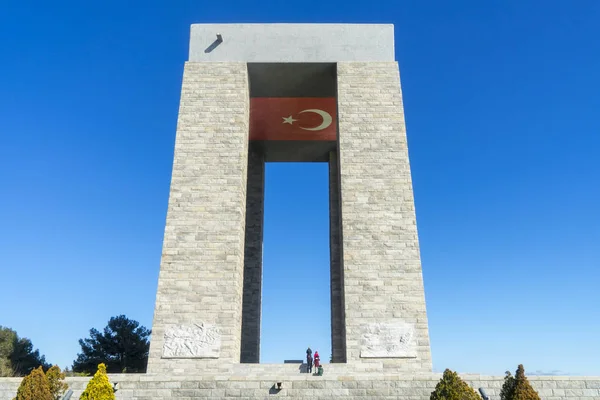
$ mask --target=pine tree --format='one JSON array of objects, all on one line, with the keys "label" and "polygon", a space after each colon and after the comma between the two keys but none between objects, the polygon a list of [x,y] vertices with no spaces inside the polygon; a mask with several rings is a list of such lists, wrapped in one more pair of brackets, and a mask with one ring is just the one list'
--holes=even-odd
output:
[{"label": "pine tree", "polygon": [[524,368],[522,364],[520,364],[516,372],[514,394],[512,400],[541,400],[538,393],[536,392],[530,384],[525,374]]},{"label": "pine tree", "polygon": [[42,365],[36,369],[32,370],[30,374],[24,377],[18,389],[16,398],[13,400],[54,400],[51,393],[49,383],[47,378],[43,371]]},{"label": "pine tree", "polygon": [[51,366],[45,360],[44,356],[40,354],[38,349],[34,350],[32,342],[28,339],[19,337],[15,331],[9,328],[0,326],[0,377],[22,377],[28,375],[34,369],[41,365],[45,371]]},{"label": "pine tree", "polygon": [[477,392],[461,379],[456,372],[446,369],[443,374],[443,376],[436,386],[435,390],[431,393],[430,400],[481,400],[481,399]]},{"label": "pine tree", "polygon": [[515,384],[516,383],[515,379],[508,370],[507,372],[506,370],[506,376],[505,376],[503,385],[501,391],[500,396],[501,400],[511,400],[514,398]]},{"label": "pine tree", "polygon": [[96,370],[97,364],[104,363],[109,373],[142,373],[146,372],[149,348],[149,338],[151,331],[134,320],[130,320],[124,314],[116,317],[112,317],[102,332],[92,328],[89,338],[79,340],[81,350],[73,364],[72,368],[74,372],[82,372],[91,374]]},{"label": "pine tree", "polygon": [[94,376],[87,385],[85,390],[80,397],[80,400],[115,400],[115,394],[106,372],[106,365],[102,363],[98,365],[98,369]]}]

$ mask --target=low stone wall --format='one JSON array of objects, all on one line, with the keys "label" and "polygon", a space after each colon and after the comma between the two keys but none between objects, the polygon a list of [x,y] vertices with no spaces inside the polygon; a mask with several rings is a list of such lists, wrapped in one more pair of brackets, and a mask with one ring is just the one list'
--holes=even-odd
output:
[{"label": "low stone wall", "polygon": [[[111,383],[117,383],[116,399],[120,400],[205,399],[289,399],[293,398],[330,399],[344,398],[359,399],[389,399],[428,400],[442,374],[419,375],[414,377],[404,376],[381,376],[376,378],[361,376],[313,376],[306,374],[300,374],[283,377],[271,374],[260,378],[253,376],[236,376],[168,377],[146,374],[119,374],[110,376]],[[600,377],[578,377],[532,376],[528,378],[543,400],[600,400]],[[473,375],[464,374],[460,376],[476,389],[483,387],[492,400],[498,400],[504,377]],[[0,400],[12,400],[22,378],[0,378]],[[70,400],[77,400],[90,378],[67,378],[68,383],[74,393]],[[282,390],[277,390],[275,386],[277,382],[282,382]]]}]

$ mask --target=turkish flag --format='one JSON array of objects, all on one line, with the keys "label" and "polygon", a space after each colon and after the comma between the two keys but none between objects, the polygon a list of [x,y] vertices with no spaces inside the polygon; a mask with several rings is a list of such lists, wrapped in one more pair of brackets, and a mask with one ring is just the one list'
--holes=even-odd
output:
[{"label": "turkish flag", "polygon": [[295,141],[299,140],[320,141],[335,141],[337,130],[337,103],[335,98],[250,98],[250,140],[265,141]]}]

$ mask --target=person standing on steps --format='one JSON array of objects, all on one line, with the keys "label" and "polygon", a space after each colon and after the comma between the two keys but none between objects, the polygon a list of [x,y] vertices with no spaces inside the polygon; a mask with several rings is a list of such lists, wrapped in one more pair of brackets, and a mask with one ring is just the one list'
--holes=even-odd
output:
[{"label": "person standing on steps", "polygon": [[320,365],[320,357],[317,350],[316,352],[315,350],[314,357],[314,364],[315,368],[318,368]]},{"label": "person standing on steps", "polygon": [[311,373],[312,372],[313,362],[312,351],[310,347],[308,347],[306,351],[307,372],[307,373]]}]

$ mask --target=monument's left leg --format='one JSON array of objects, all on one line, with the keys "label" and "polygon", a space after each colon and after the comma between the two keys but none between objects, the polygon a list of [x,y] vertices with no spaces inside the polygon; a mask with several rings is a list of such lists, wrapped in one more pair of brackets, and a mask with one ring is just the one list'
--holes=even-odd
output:
[{"label": "monument's left leg", "polygon": [[187,62],[184,70],[170,194],[155,310],[148,368],[149,373],[196,373],[206,370],[224,369],[240,360],[245,232],[248,153],[249,105],[247,68],[245,63],[199,63]]}]

